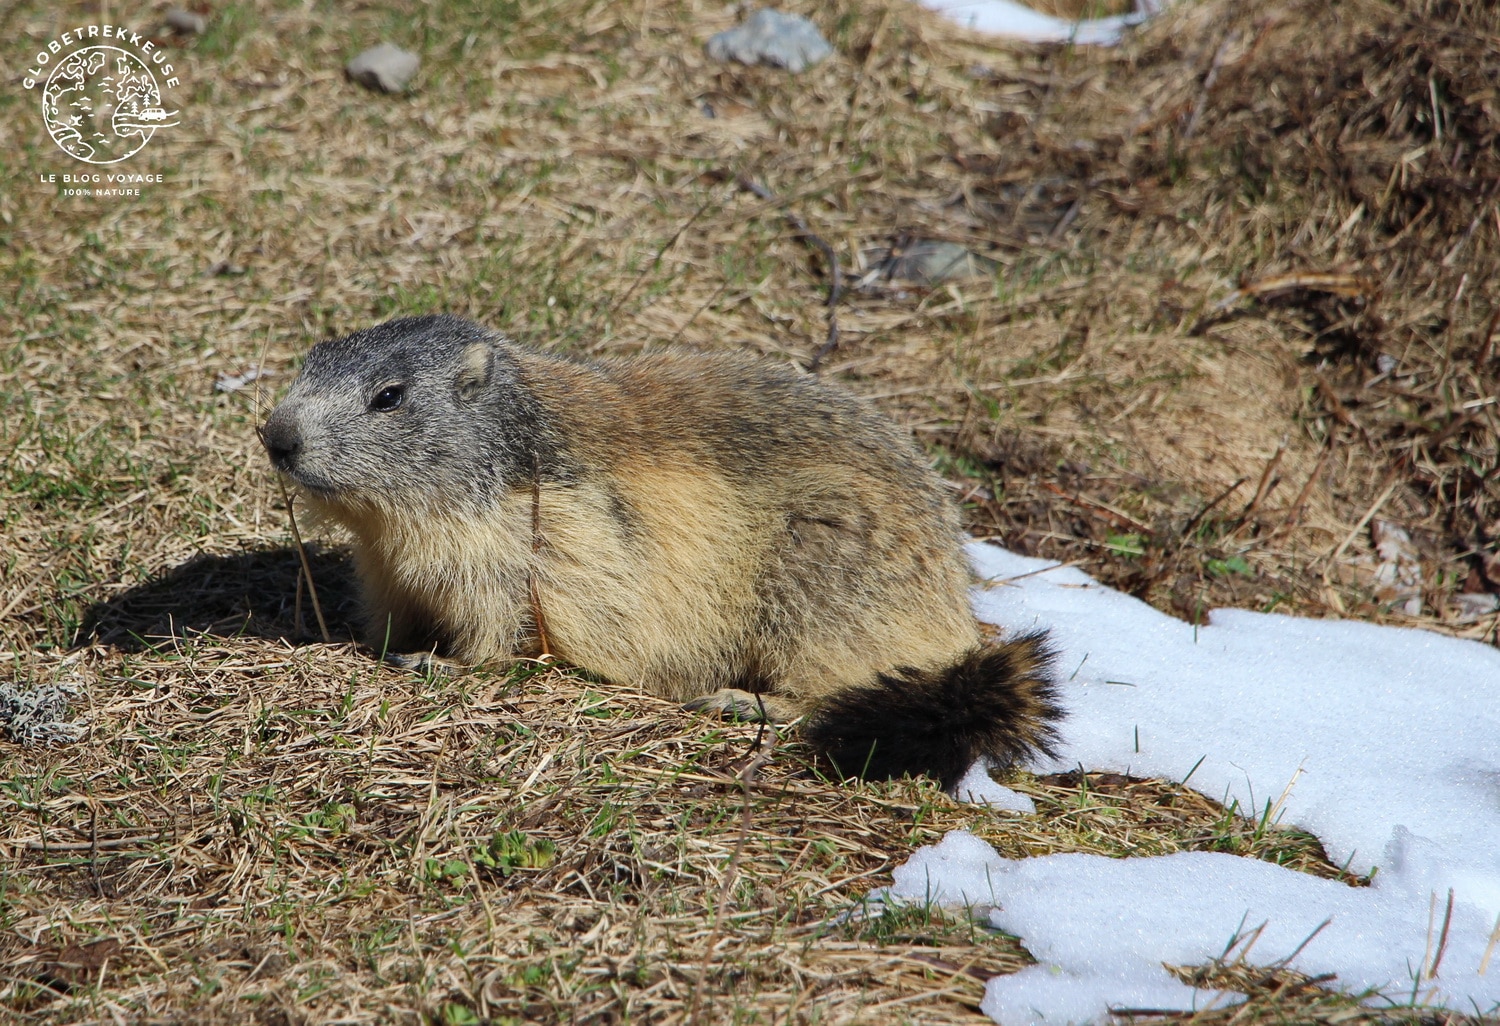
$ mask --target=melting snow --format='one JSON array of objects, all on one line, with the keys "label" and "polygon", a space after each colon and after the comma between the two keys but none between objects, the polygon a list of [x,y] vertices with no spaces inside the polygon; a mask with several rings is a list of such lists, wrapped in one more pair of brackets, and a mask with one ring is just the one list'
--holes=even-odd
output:
[{"label": "melting snow", "polygon": [[[1486,1012],[1500,1007],[1500,650],[1423,631],[1218,609],[1197,629],[1070,569],[977,543],[969,555],[988,586],[974,593],[979,616],[1017,631],[1043,625],[1053,632],[1069,715],[1058,760],[1032,767],[1042,772],[1078,767],[1178,780],[1250,816],[1266,815],[1317,834],[1333,861],[1375,876],[1370,888],[1352,888],[1255,860],[1205,852],[1128,860],[1069,854],[1022,860],[1004,860],[980,839],[959,831],[912,856],[883,897],[973,907],[998,928],[1019,936],[1040,964],[989,983],[983,1008],[1002,1024],[1101,1020],[1110,1008],[1198,1009],[1237,997],[1192,990],[1165,971],[1161,964],[1198,965],[1219,958],[1337,976],[1337,986],[1381,1000]],[[954,791],[988,802],[993,798],[977,765]],[[1440,937],[1452,890],[1447,940]]]},{"label": "melting snow", "polygon": [[1065,42],[1112,45],[1118,42],[1125,29],[1144,20],[1158,8],[1159,4],[1139,4],[1137,13],[1095,19],[1069,20],[1042,13],[1012,0],[919,0],[923,6],[975,31],[1033,42]]}]

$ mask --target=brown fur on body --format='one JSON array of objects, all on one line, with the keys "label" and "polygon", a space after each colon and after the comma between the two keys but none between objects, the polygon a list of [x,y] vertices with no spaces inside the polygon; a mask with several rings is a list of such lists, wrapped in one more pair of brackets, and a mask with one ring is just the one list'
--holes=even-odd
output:
[{"label": "brown fur on body", "polygon": [[810,733],[852,773],[849,745],[882,746],[879,775],[927,769],[951,783],[951,758],[939,770],[927,754],[909,766],[889,750],[912,741],[898,730],[888,738],[836,740],[825,715],[835,697],[877,708],[891,686],[918,700],[969,665],[982,718],[1004,720],[997,729],[956,729],[957,760],[989,754],[1006,761],[1049,746],[1058,713],[1040,641],[1020,638],[1011,661],[975,660],[984,650],[970,610],[956,511],[907,436],[863,400],[790,369],[730,355],[666,354],[585,363],[533,352],[453,317],[400,320],[319,345],[261,433],[276,465],[299,483],[314,508],[350,529],[370,611],[370,643],[390,652],[433,651],[471,665],[536,652],[538,606],[552,654],[594,672],[694,706],[787,719],[809,715]]}]

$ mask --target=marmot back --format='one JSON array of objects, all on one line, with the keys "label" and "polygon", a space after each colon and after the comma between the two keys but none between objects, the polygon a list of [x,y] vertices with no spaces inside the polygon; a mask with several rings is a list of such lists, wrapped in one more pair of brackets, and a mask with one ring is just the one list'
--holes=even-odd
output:
[{"label": "marmot back", "polygon": [[351,530],[369,612],[369,643],[382,653],[433,653],[472,664],[538,654],[542,640],[561,659],[699,708],[783,720],[805,717],[805,734],[844,771],[873,777],[926,771],[950,786],[979,755],[1006,763],[1051,746],[1058,708],[1049,674],[1050,655],[1039,635],[984,647],[970,610],[957,511],[909,438],[864,400],[792,369],[732,355],[671,354],[586,362],[537,353],[455,317],[397,320],[313,347],[301,374],[260,433],[275,465],[298,484],[312,507]]}]

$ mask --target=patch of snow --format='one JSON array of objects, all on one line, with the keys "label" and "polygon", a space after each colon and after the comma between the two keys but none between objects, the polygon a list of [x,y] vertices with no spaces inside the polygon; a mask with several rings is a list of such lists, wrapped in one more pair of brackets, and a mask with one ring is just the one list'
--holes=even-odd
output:
[{"label": "patch of snow", "polygon": [[1066,42],[1109,45],[1117,44],[1126,29],[1145,20],[1156,8],[1144,6],[1135,13],[1095,19],[1069,20],[1042,13],[1013,0],[920,0],[921,5],[975,31],[1033,42]]},{"label": "patch of snow", "polygon": [[763,9],[755,12],[742,24],[716,34],[707,41],[705,49],[709,57],[718,61],[735,61],[749,65],[761,64],[798,73],[821,62],[833,53],[833,49],[810,20],[800,15],[784,13],[773,9]]},{"label": "patch of snow", "polygon": [[365,50],[347,63],[345,70],[346,76],[369,89],[389,93],[403,93],[420,67],[420,59],[416,54],[387,42]]},{"label": "patch of snow", "polygon": [[877,897],[967,908],[997,928],[1020,937],[1039,964],[989,981],[982,1009],[1002,1025],[1103,1020],[1110,1009],[1199,1010],[1241,1000],[1239,995],[1191,988],[1166,971],[1162,963],[1192,966],[1218,960],[1262,966],[1287,966],[1309,975],[1333,974],[1348,991],[1382,993],[1388,1000],[1487,1009],[1500,1002],[1500,972],[1480,974],[1491,924],[1476,907],[1455,905],[1441,962],[1437,955],[1446,908],[1404,888],[1354,888],[1256,860],[1218,853],[1190,852],[1159,857],[1122,859],[1072,853],[1012,861],[1000,856],[984,841],[964,831],[951,831],[939,844],[921,849],[893,873],[893,885]]},{"label": "patch of snow", "polygon": [[1015,629],[1050,628],[1069,712],[1056,761],[1036,767],[1044,772],[1083,767],[1180,781],[1250,817],[1266,815],[1319,836],[1333,861],[1361,875],[1400,857],[1433,889],[1455,888],[1460,899],[1500,916],[1500,650],[1423,630],[1217,609],[1197,628],[1096,582],[1081,571],[977,544],[968,549],[978,573],[992,583],[974,594],[980,618]]},{"label": "patch of snow", "polygon": [[964,777],[954,785],[952,793],[957,800],[968,803],[984,805],[997,809],[1031,814],[1036,812],[1035,803],[1027,796],[1014,791],[996,782],[990,774],[987,761],[981,758],[971,766]]},{"label": "patch of snow", "polygon": [[1015,630],[1050,629],[1069,713],[1058,758],[1031,766],[1040,773],[1082,767],[1181,781],[1248,816],[1301,827],[1318,836],[1334,862],[1375,877],[1369,888],[1352,888],[1251,859],[1206,852],[1125,860],[1073,854],[1007,861],[974,836],[957,831],[897,869],[884,898],[969,906],[1021,940],[1041,964],[989,982],[983,1009],[1002,1024],[1102,1020],[1110,1008],[1199,1009],[1234,998],[1186,987],[1161,964],[1198,965],[1217,959],[1336,975],[1336,986],[1387,1000],[1486,1012],[1500,1008],[1500,651],[1420,630],[1221,609],[1197,629],[1094,581],[1081,571],[975,543],[969,557],[989,584],[973,594],[980,618]]},{"label": "patch of snow", "polygon": [[892,871],[893,885],[871,896],[882,901],[899,899],[948,907],[965,907],[979,914],[999,905],[1000,879],[1008,870],[1010,861],[999,856],[987,842],[964,830],[952,830],[938,844],[921,847],[907,862]]},{"label": "patch of snow", "polygon": [[215,391],[227,393],[235,392],[260,379],[271,376],[274,372],[262,369],[258,367],[253,367],[238,375],[222,374],[216,378],[214,386]]}]

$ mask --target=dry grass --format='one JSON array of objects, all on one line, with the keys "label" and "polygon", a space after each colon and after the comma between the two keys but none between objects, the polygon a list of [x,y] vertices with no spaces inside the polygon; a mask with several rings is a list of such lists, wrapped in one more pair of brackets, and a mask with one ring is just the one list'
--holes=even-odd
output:
[{"label": "dry grass", "polygon": [[[1090,287],[1056,304],[1056,339],[1036,356],[1041,388],[1015,399],[1006,417],[959,422],[955,443],[999,481],[991,522],[1015,544],[1099,564],[1098,546],[1134,559],[1106,561],[1103,577],[1191,620],[1218,603],[1413,623],[1495,641],[1496,616],[1464,617],[1456,597],[1500,590],[1500,519],[1497,309],[1487,287],[1500,263],[1500,223],[1495,217],[1500,16],[1490,4],[1185,4],[1118,53],[1048,57],[1030,80],[997,73],[993,143],[954,157],[965,169],[969,210],[1025,218],[1042,206],[1077,233],[1057,257]],[[1384,519],[1411,532],[1422,555],[1422,615],[1407,616],[1374,586],[1369,523]],[[994,349],[988,379],[1016,370]]]},{"label": "dry grass", "polygon": [[[12,683],[78,686],[85,741],[51,750],[0,744],[0,1018],[26,1022],[978,1021],[983,980],[1026,962],[1017,942],[928,909],[846,918],[914,847],[964,825],[1009,854],[1228,850],[1334,876],[1314,838],[1241,819],[1181,787],[1105,776],[1014,781],[1039,802],[1035,819],[957,806],[925,782],[835,786],[817,776],[796,740],[694,718],[639,694],[554,669],[425,681],[382,667],[348,644],[315,644],[279,497],[252,435],[269,395],[214,392],[214,380],[264,363],[283,387],[310,342],[396,313],[452,309],[542,345],[582,352],[732,346],[806,364],[840,328],[823,367],[906,419],[956,482],[976,531],[1067,560],[1189,618],[1221,603],[1419,623],[1493,641],[1496,618],[1460,623],[1453,595],[1497,590],[1495,261],[1496,103],[1498,16],[1475,4],[1188,3],[1117,52],[988,48],[901,1],[806,5],[839,54],[801,77],[708,63],[698,44],[734,14],[697,1],[463,0],[406,8],[269,1],[214,5],[204,37],[169,41],[184,84],[183,121],[129,165],[167,178],[128,201],[63,197],[37,175],[70,171],[20,88],[0,93],[0,259],[6,280],[0,349],[0,670]],[[1424,616],[1392,613],[1374,595],[1367,523],[1377,515],[1410,527],[1424,555]],[[870,274],[879,253],[924,239],[958,240],[996,263],[994,278],[924,288]],[[1375,1014],[1285,975],[1217,1021],[1370,1021]],[[421,51],[425,62],[412,96],[376,97],[342,80],[343,61],[381,38]],[[97,4],[23,1],[0,10],[2,33],[26,54],[64,27],[101,18]],[[313,570],[337,637],[348,638],[349,571],[337,547],[317,550]],[[797,224],[825,239],[853,286],[827,307],[830,266]]]},{"label": "dry grass", "polygon": [[[914,941],[876,946],[827,923],[888,869],[898,851],[960,820],[957,810],[930,789],[909,785],[871,796],[823,784],[780,753],[752,776],[746,764],[777,739],[684,716],[668,705],[618,688],[596,688],[554,672],[424,682],[379,669],[349,648],[290,649],[206,638],[194,646],[103,659],[107,677],[152,681],[90,713],[122,723],[107,743],[111,760],[131,771],[99,776],[100,753],[74,747],[7,783],[5,991],[11,1009],[51,1022],[109,1014],[111,1008],[163,1019],[190,1007],[197,1022],[500,1018],[609,1021],[676,1018],[705,997],[725,1019],[735,1004],[765,1019],[811,1001],[831,1013],[894,994],[944,989],[960,976],[949,1018],[977,1000],[976,965],[991,973],[1021,964],[1016,946],[985,945],[952,923],[912,926]],[[741,843],[742,811],[753,833]]]},{"label": "dry grass", "polygon": [[189,634],[161,643],[82,649],[55,671],[85,688],[93,743],[7,759],[0,878],[0,993],[13,1013],[38,1022],[89,1021],[120,1015],[166,1022],[190,1011],[192,1022],[413,1021],[682,1021],[694,1007],[712,1021],[880,1021],[973,1022],[985,979],[1027,964],[1017,943],[924,908],[840,924],[906,854],[959,825],[981,833],[1012,858],[1057,849],[1152,855],[1189,847],[1242,852],[1329,874],[1319,846],[1308,836],[1256,828],[1189,790],[1105,775],[1017,781],[1040,805],[1037,820],[957,806],[927,781],[844,787],[819,779],[795,742],[750,727],[714,723],[638,693],[538,667],[510,675],[423,680],[376,665],[351,647]]}]

